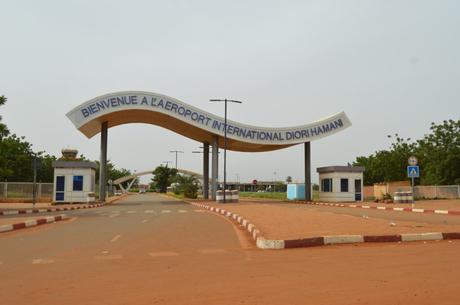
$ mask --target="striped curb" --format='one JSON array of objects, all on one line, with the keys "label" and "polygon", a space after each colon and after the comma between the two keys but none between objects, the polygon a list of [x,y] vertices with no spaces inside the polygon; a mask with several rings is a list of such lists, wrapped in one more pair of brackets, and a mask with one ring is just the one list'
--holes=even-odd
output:
[{"label": "striped curb", "polygon": [[29,220],[22,222],[13,224],[5,225],[1,225],[0,228],[0,233],[2,233],[17,230],[41,225],[55,222],[68,219],[68,215],[62,214],[61,215],[45,217],[46,218],[35,219]]},{"label": "striped curb", "polygon": [[428,241],[447,240],[460,239],[460,232],[454,232],[442,233],[438,232],[420,233],[395,234],[387,235],[338,235],[314,237],[290,240],[274,240],[266,239],[255,226],[248,220],[235,213],[223,209],[210,206],[201,203],[189,202],[190,204],[225,216],[232,220],[247,230],[258,248],[263,249],[282,249],[308,247],[343,244],[395,242]]},{"label": "striped curb", "polygon": [[23,214],[44,213],[49,212],[66,211],[83,209],[87,209],[99,207],[101,207],[105,204],[92,204],[94,205],[89,205],[73,207],[56,208],[34,209],[11,210],[4,210],[0,211],[0,216],[6,216]]},{"label": "striped curb", "polygon": [[425,209],[417,208],[408,208],[396,207],[374,206],[368,205],[346,204],[335,203],[319,202],[311,202],[311,201],[306,204],[313,205],[333,207],[356,208],[367,209],[371,209],[393,211],[419,213],[441,214],[446,215],[460,215],[460,211],[450,210]]}]

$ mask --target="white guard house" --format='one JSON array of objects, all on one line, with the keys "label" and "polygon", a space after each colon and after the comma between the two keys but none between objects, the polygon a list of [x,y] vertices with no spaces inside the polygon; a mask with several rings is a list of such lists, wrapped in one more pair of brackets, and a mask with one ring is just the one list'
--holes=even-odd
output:
[{"label": "white guard house", "polygon": [[89,198],[94,198],[95,185],[96,165],[94,162],[84,161],[79,161],[75,158],[77,151],[75,150],[63,150],[64,160],[53,161],[52,165],[54,169],[53,203],[77,203],[88,202]]},{"label": "white guard house", "polygon": [[363,201],[363,196],[362,192],[363,188],[363,173],[365,169],[364,167],[354,166],[331,166],[327,167],[321,167],[316,169],[319,174],[320,190],[319,198],[321,201],[336,202],[344,202]]}]

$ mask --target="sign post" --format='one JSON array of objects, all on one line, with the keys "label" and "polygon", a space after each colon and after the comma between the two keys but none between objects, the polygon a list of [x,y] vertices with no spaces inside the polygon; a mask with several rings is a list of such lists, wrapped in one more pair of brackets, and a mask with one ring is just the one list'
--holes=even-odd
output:
[{"label": "sign post", "polygon": [[407,173],[408,177],[411,178],[411,182],[412,196],[413,197],[412,202],[412,208],[414,207],[415,199],[415,178],[419,178],[420,174],[420,169],[418,165],[418,161],[416,157],[415,156],[411,156],[408,160]]}]

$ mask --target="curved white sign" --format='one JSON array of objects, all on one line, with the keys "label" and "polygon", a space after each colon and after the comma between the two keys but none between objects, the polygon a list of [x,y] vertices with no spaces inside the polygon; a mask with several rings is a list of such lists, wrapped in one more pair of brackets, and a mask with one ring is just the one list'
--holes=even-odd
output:
[{"label": "curved white sign", "polygon": [[[110,114],[124,111],[139,110],[164,114],[173,120],[177,120],[212,134],[224,136],[224,118],[212,114],[170,97],[155,93],[138,91],[126,91],[107,94],[90,100],[71,110],[67,115],[74,125],[84,133],[88,138],[101,131],[94,132],[84,131],[84,126],[95,121],[101,121],[101,116],[110,121]],[[288,146],[316,140],[336,133],[352,125],[344,111],[326,118],[301,126],[277,128],[261,127],[248,125],[228,120],[227,126],[227,137],[238,142],[255,144]],[[134,119],[131,123],[137,123]]]}]

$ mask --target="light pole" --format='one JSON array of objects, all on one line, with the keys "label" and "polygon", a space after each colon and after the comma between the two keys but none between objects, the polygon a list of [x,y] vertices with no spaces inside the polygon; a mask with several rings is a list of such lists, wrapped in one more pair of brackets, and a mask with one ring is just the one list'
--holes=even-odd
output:
[{"label": "light pole", "polygon": [[210,99],[211,102],[224,102],[225,106],[224,127],[224,171],[223,192],[223,201],[225,204],[226,200],[226,161],[227,141],[227,104],[228,102],[241,104],[242,102],[240,101],[228,99]]},{"label": "light pole", "polygon": [[168,164],[173,162],[171,161],[163,161],[162,164],[166,164],[166,167],[168,167]]},{"label": "light pole", "polygon": [[275,192],[276,186],[275,188],[276,182],[276,178],[277,172],[275,172],[277,171],[273,172],[274,176],[273,188],[273,192]]},{"label": "light pole", "polygon": [[177,170],[178,166],[178,153],[184,153],[183,151],[175,150],[169,152],[171,153],[175,153],[175,167]]}]

